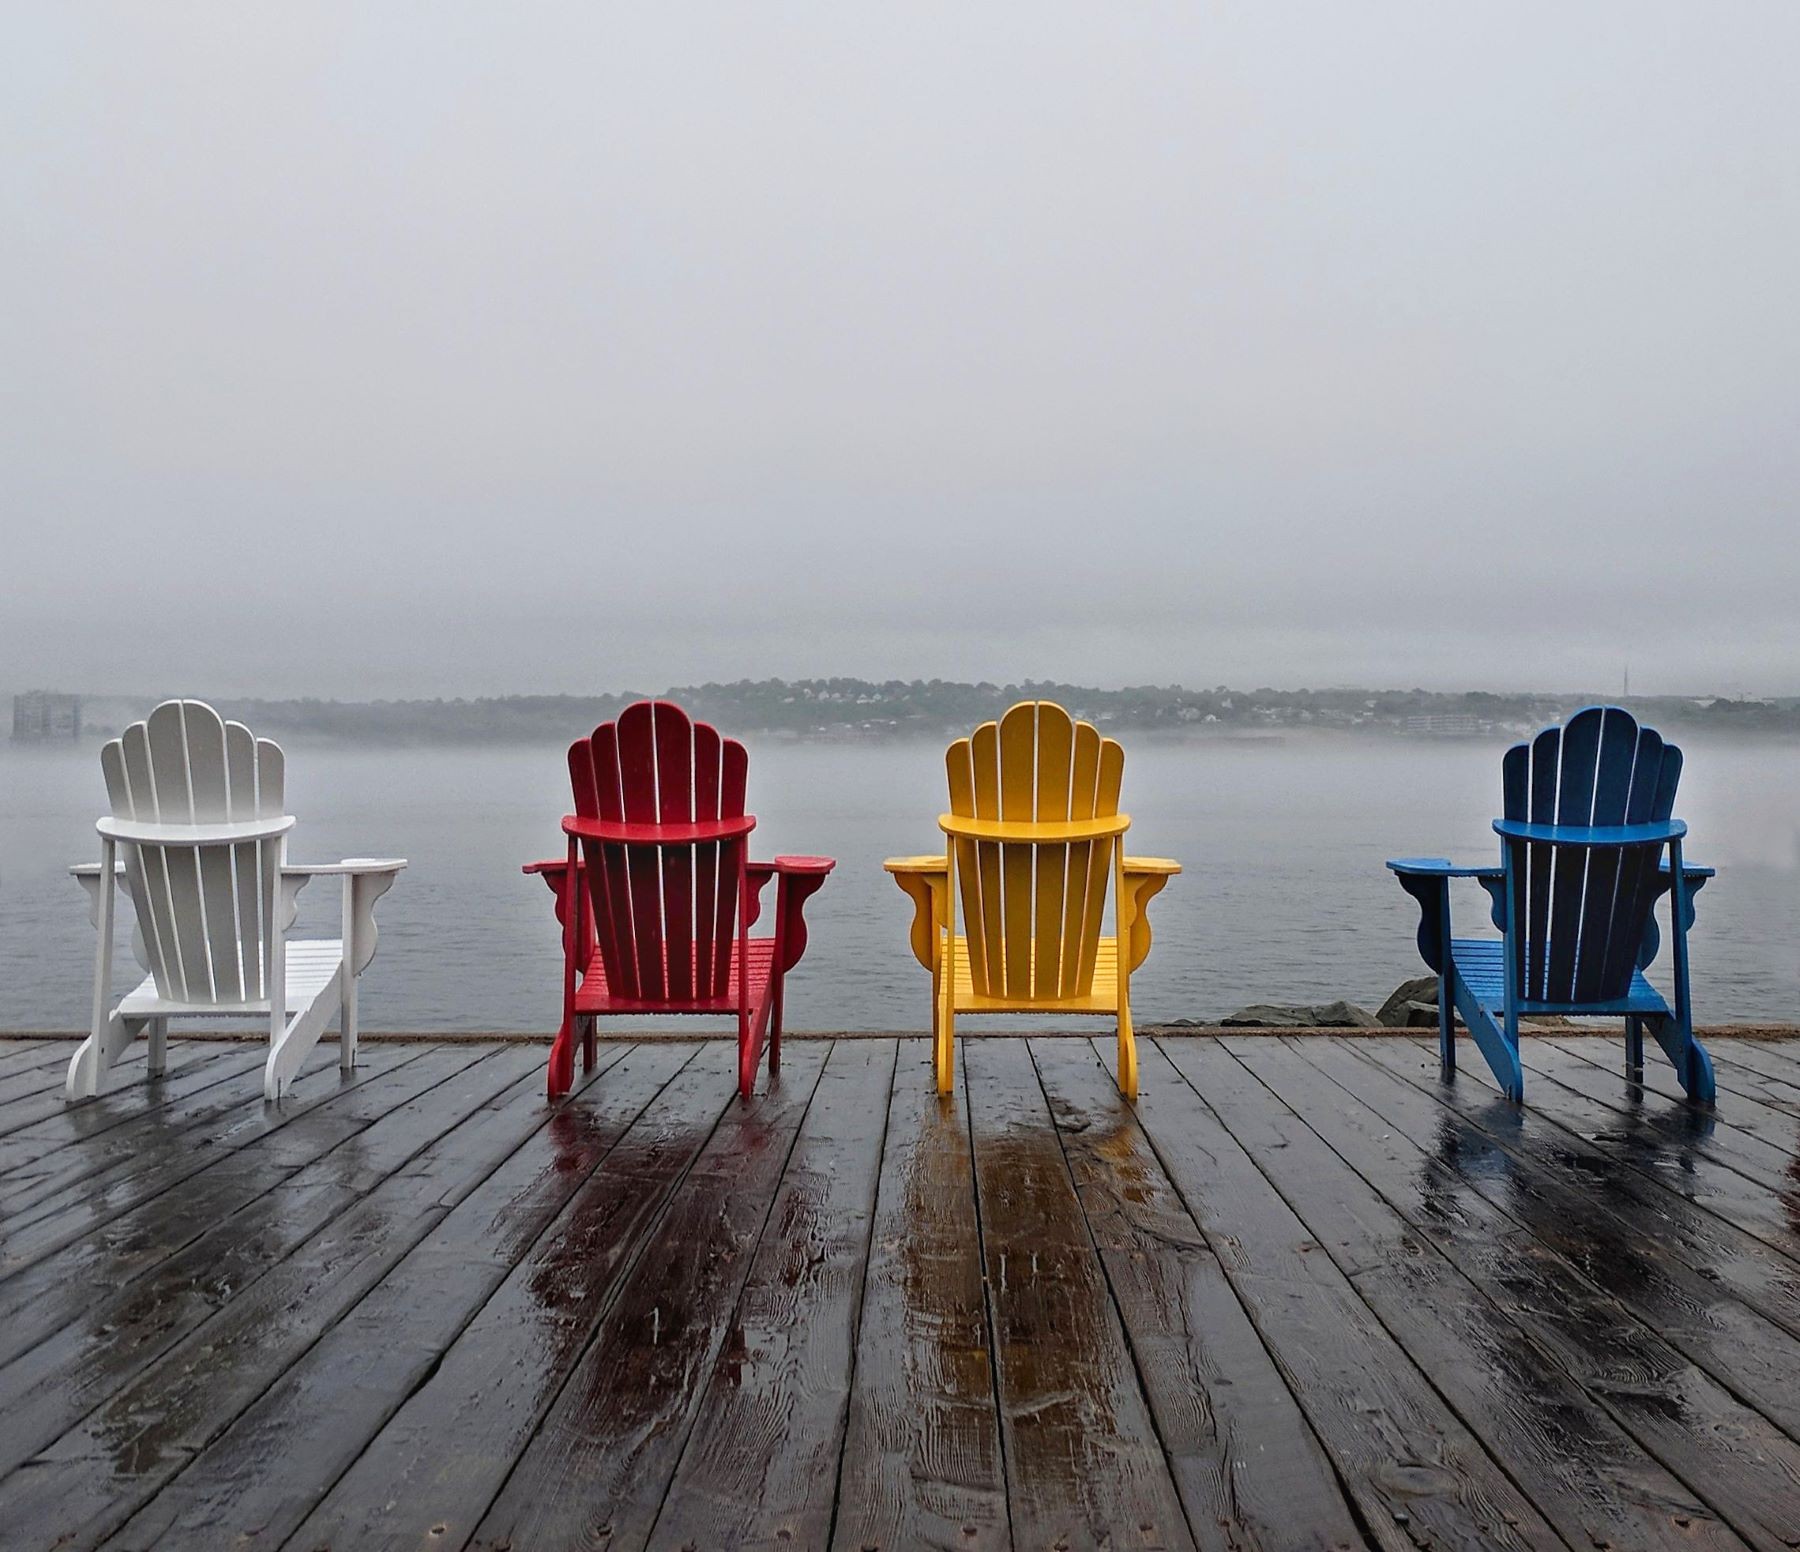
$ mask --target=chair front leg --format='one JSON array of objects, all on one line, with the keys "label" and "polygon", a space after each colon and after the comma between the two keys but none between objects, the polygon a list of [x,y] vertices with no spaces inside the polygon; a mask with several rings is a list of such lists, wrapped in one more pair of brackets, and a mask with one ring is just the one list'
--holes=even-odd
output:
[{"label": "chair front leg", "polygon": [[347,1073],[354,1069],[359,1027],[357,968],[361,961],[358,942],[357,877],[346,872],[342,880],[342,937],[343,963],[340,969],[340,1070]]},{"label": "chair front leg", "polygon": [[576,962],[580,928],[580,902],[582,892],[577,874],[578,841],[571,835],[567,847],[567,864],[563,874],[562,902],[564,971],[562,1020],[552,1046],[547,1068],[548,1098],[555,1100],[567,1092],[573,1082],[573,1048],[576,1032]]},{"label": "chair front leg", "polygon": [[116,908],[116,890],[113,884],[116,844],[111,838],[103,838],[95,914],[97,933],[88,1038],[70,1061],[64,1089],[69,1100],[96,1096],[100,1091],[113,1056],[122,1045],[122,1023],[109,1015]]}]

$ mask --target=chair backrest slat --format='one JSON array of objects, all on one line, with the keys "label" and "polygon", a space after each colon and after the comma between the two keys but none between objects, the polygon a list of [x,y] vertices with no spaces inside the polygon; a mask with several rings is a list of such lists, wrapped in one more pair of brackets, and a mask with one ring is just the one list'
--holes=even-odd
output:
[{"label": "chair backrest slat", "polygon": [[[254,841],[197,845],[123,844],[121,849],[143,957],[162,996],[196,1004],[255,1002],[266,995],[263,955],[265,869],[277,867],[283,847]],[[167,701],[102,749],[102,767],[114,816],[161,823],[206,824],[278,817],[284,812],[284,759],[278,746],[236,723],[227,724],[205,702]]]},{"label": "chair backrest slat", "polygon": [[[589,902],[608,985],[615,994],[649,1002],[715,999],[727,996],[745,854],[742,840],[681,845],[584,842]],[[666,701],[636,703],[569,749],[575,813],[584,817],[649,824],[743,817],[748,761],[743,746]]]},{"label": "chair backrest slat", "polygon": [[[1069,842],[1003,842],[954,840],[972,984],[977,994],[1016,999],[1081,997],[1091,991],[1116,840]],[[1116,816],[1123,766],[1123,749],[1051,702],[1022,702],[949,747],[946,762],[951,811],[964,817],[1024,823]]]},{"label": "chair backrest slat", "polygon": [[[1522,993],[1528,1000],[1576,1004],[1618,999],[1627,991],[1654,898],[1661,843],[1605,848],[1533,842],[1515,843],[1514,902],[1521,933],[1512,947]],[[1509,752],[1502,767],[1506,817],[1541,824],[1608,826],[1666,820],[1671,816],[1681,761],[1680,751],[1618,707],[1589,707]]]}]

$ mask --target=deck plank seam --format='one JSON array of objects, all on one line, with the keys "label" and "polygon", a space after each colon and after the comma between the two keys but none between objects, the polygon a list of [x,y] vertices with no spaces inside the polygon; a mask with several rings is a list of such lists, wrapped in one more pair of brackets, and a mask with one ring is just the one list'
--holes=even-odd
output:
[{"label": "deck plank seam", "polygon": [[851,1328],[845,1410],[838,1443],[836,1468],[833,1475],[832,1504],[827,1527],[826,1546],[835,1545],[839,1512],[843,1494],[843,1478],[850,1435],[850,1405],[856,1391],[864,1309],[873,1248],[873,1241],[881,1203],[881,1187],[898,1077],[901,1041],[894,1041],[894,1060],[890,1068],[887,1095],[888,1102],[883,1112],[881,1136],[876,1151],[875,1189],[871,1200],[862,1252],[862,1272],[855,1295],[855,1308]]},{"label": "deck plank seam", "polygon": [[[1740,1405],[1762,1417],[1772,1428],[1800,1445],[1800,1427],[1790,1428],[1769,1413],[1766,1407],[1744,1389],[1728,1368],[1697,1358],[1678,1345],[1676,1350],[1720,1385]],[[1444,1107],[1446,1112],[1468,1123],[1527,1170],[1535,1168],[1530,1160],[1522,1158],[1499,1134],[1448,1106],[1424,1083],[1400,1074],[1355,1047],[1355,1042],[1342,1042],[1345,1049],[1353,1049],[1357,1057],[1379,1070],[1401,1078]],[[1721,1291],[1719,1300],[1736,1303],[1800,1341],[1800,1326],[1736,1291]],[[1686,1206],[1717,1220],[1728,1230],[1765,1243],[1740,1226],[1707,1209],[1701,1202],[1681,1197]],[[1577,1131],[1549,1116],[1541,1119],[1579,1141],[1585,1142]],[[1670,1190],[1663,1182],[1634,1169],[1633,1173],[1651,1181],[1660,1192]],[[1649,1325],[1646,1319],[1634,1312],[1631,1317],[1641,1325]],[[1543,1243],[1541,1236],[1527,1224],[1534,1240]]]},{"label": "deck plank seam", "polygon": [[987,1337],[989,1378],[995,1416],[998,1460],[1007,1527],[1007,1542],[1010,1547],[1017,1547],[1013,1506],[1013,1471],[1008,1459],[1007,1432],[1000,1393],[998,1328],[988,1267],[987,1233],[980,1188],[972,1103],[969,1091],[968,1063],[965,1056],[957,1074],[960,1081],[970,1172],[970,1188],[974,1209],[978,1262],[981,1272],[982,1297]]},{"label": "deck plank seam", "polygon": [[[664,1190],[653,1214],[649,1215],[630,1255],[622,1261],[579,1349],[573,1355],[560,1382],[549,1395],[541,1399],[537,1415],[507,1470],[497,1478],[494,1488],[479,1513],[470,1515],[469,1532],[454,1552],[465,1552],[494,1506],[502,1500],[521,1462],[526,1458],[565,1391],[572,1384],[655,1239],[682,1184],[705,1153],[729,1109],[739,1098],[735,1089],[725,1094],[706,1136]],[[654,1530],[692,1430],[692,1418],[674,1457],[645,1538],[647,1543]],[[797,1119],[783,1159],[783,1175],[826,1064],[822,1062],[813,1077],[806,1104]],[[758,1243],[779,1189],[779,1175],[758,1228]],[[754,1257],[753,1248],[745,1257],[745,1276]]]},{"label": "deck plank seam", "polygon": [[[1057,1141],[1091,1251],[1121,1331],[1145,1412],[1163,1457],[1164,1467],[1176,1488],[1174,1496],[1197,1548],[1206,1544],[1179,1484],[1175,1461],[1154,1406],[1132,1330],[1095,1232],[1053,1100],[1044,1080],[1034,1039],[1024,1041],[1053,1132]],[[1099,1061],[1091,1038],[1084,1043]],[[1229,1469],[1224,1477],[1228,1488],[1233,1484]]]},{"label": "deck plank seam", "polygon": [[[1547,1366],[1561,1373],[1568,1382],[1615,1422],[1621,1432],[1708,1508],[1723,1527],[1742,1537],[1729,1512],[1709,1497],[1705,1483],[1691,1479],[1686,1468],[1668,1458],[1633,1427],[1628,1415],[1621,1411],[1603,1389],[1594,1388],[1573,1371],[1504,1309],[1486,1287],[1437,1244],[1434,1234],[1419,1226],[1389,1195],[1310,1122],[1305,1112],[1282,1097],[1256,1070],[1240,1059],[1239,1064],[1261,1083],[1274,1099],[1296,1116],[1331,1154],[1393,1212],[1396,1218],[1492,1310],[1497,1321],[1509,1328],[1517,1345],[1532,1347]],[[1664,1340],[1645,1320],[1602,1288],[1553,1247],[1547,1244],[1525,1223],[1492,1202],[1493,1210],[1529,1235],[1577,1280],[1590,1287],[1597,1298],[1614,1309],[1619,1319],[1638,1328],[1647,1343],[1664,1347],[1681,1361],[1705,1373],[1704,1367]],[[1284,1040],[1283,1044],[1344,1094],[1350,1103],[1380,1116],[1367,1101],[1345,1089],[1332,1074]],[[1237,1053],[1227,1044],[1224,1048],[1236,1058]],[[1772,1423],[1785,1437],[1787,1431]]]},{"label": "deck plank seam", "polygon": [[[1800,1248],[1776,1242],[1757,1230],[1728,1216],[1707,1200],[1690,1199],[1693,1206],[1734,1229],[1755,1238],[1771,1252],[1800,1268]],[[1642,1120],[1625,1106],[1584,1093],[1552,1072],[1528,1063],[1527,1068],[1536,1076],[1575,1098],[1632,1120]],[[1769,1183],[1737,1166],[1728,1158],[1709,1152],[1706,1162],[1761,1191],[1769,1191]],[[1661,1189],[1668,1190],[1668,1184],[1628,1156],[1621,1156],[1620,1163],[1640,1178],[1652,1181]],[[1577,1129],[1558,1118],[1540,1111],[1535,1113],[1572,1136],[1582,1137]],[[1480,1063],[1467,1064],[1470,1075],[1481,1082],[1485,1074],[1476,1070]],[[1708,1119],[1716,1125],[1717,1117],[1709,1114]]]},{"label": "deck plank seam", "polygon": [[[413,1164],[417,1158],[496,1099],[508,1095],[525,1083],[538,1079],[537,1072],[529,1071],[506,1083],[486,1100],[473,1106],[442,1132],[428,1138],[391,1169],[348,1202],[314,1233],[258,1271],[258,1275],[232,1289],[233,1300],[286,1262],[320,1235],[330,1232],[342,1216]],[[129,1373],[121,1377],[120,1384],[77,1416],[69,1419],[53,1439],[33,1449],[30,1456],[0,1483],[0,1489],[20,1471],[28,1471],[33,1462],[58,1443],[88,1423],[95,1414],[112,1404],[122,1390],[139,1382],[144,1374],[167,1359],[168,1355],[184,1343],[192,1340],[209,1325],[223,1316],[230,1307],[229,1301],[209,1312],[205,1318],[188,1330],[180,1332],[164,1346],[148,1356]],[[266,1394],[265,1386],[245,1403],[245,1407],[217,1424],[190,1458],[196,1458],[245,1410]],[[497,1047],[448,1075],[442,1081],[447,1082],[472,1070],[506,1048]],[[92,1545],[116,1535],[126,1521],[120,1520],[107,1526]],[[140,1504],[132,1505],[126,1515],[126,1519],[157,1497],[159,1488]],[[268,1382],[274,1384],[291,1366],[291,1362]],[[294,1356],[302,1356],[316,1343],[317,1337]],[[173,1481],[180,1473],[178,1469],[168,1480]],[[80,1318],[78,1310],[71,1319]]]},{"label": "deck plank seam", "polygon": [[[1539,1504],[1537,1499],[1520,1481],[1517,1474],[1507,1463],[1496,1456],[1488,1441],[1447,1397],[1429,1372],[1425,1370],[1369,1304],[1356,1281],[1314,1235],[1315,1240],[1343,1277],[1348,1288],[1374,1324],[1387,1333],[1423,1384],[1452,1417],[1467,1431],[1474,1445],[1493,1466],[1497,1473],[1511,1484],[1539,1515],[1547,1529],[1572,1552],[1591,1552],[1591,1548],[1585,1549],[1574,1546]],[[1256,1171],[1296,1220],[1311,1232],[1311,1226],[1267,1172],[1254,1151],[1242,1142],[1222,1114],[1187,1076],[1178,1063],[1169,1057],[1169,1064],[1181,1083],[1197,1096],[1200,1102],[1234,1141]],[[1253,1321],[1253,1326],[1285,1379],[1288,1373],[1279,1351],[1261,1324]],[[1223,1042],[1214,1037],[1206,1037],[1215,1045],[1230,1054]]]},{"label": "deck plank seam", "polygon": [[[693,1049],[633,1114],[582,1177],[581,1183],[538,1233],[521,1247],[507,1269],[508,1276],[558,1231],[566,1213],[643,1116],[679,1077],[683,1075],[698,1057],[704,1046],[697,1041]],[[404,1406],[435,1377],[450,1350],[487,1306],[487,1299],[471,1308],[412,1386],[395,1399],[358,1449],[330,1479],[319,1484],[314,1496],[315,1507],[327,1499],[337,1484],[356,1467],[373,1443]],[[593,1073],[585,1075],[561,1102],[567,1104],[601,1079],[641,1045],[615,1045],[618,1054],[610,1061],[598,1061]],[[280,1547],[285,1547],[301,1534],[306,1520],[303,1515]],[[385,1276],[361,1297],[370,1297],[388,1280]],[[526,1133],[522,1147],[541,1129],[541,1125]],[[497,1281],[490,1300],[506,1282],[504,1276]],[[346,1320],[355,1308],[354,1304],[338,1318]],[[415,1252],[429,1241],[429,1235],[414,1248]],[[554,1118],[554,1109],[543,1124]],[[494,1172],[505,1165],[504,1159]]]},{"label": "deck plank seam", "polygon": [[[86,1222],[62,1241],[52,1243],[16,1266],[10,1266],[0,1273],[0,1284],[49,1257],[59,1253],[94,1229],[113,1222],[129,1213],[136,1212],[160,1200],[171,1192],[185,1187],[200,1174],[221,1167],[234,1158],[240,1150],[232,1150],[221,1154],[218,1158],[209,1160],[202,1170],[173,1182],[148,1196],[134,1202],[108,1218]],[[225,1222],[272,1191],[278,1188],[295,1173],[317,1161],[308,1161],[297,1166],[280,1180],[272,1182],[268,1188],[242,1204],[219,1222]],[[434,1089],[470,1070],[493,1053],[485,1053],[450,1072],[409,1101],[413,1103]],[[341,1140],[319,1157],[324,1158],[363,1133],[383,1118],[372,1117],[349,1136]],[[339,1090],[305,1111],[297,1111],[294,1118],[334,1103],[337,1099],[353,1091],[357,1085]],[[28,1228],[50,1215],[46,1213],[35,1215],[17,1227]],[[393,1068],[384,1069],[373,1076],[380,1076],[410,1064],[410,1060]],[[178,1253],[193,1241],[189,1240],[177,1247],[173,1253]],[[246,1146],[253,1147],[264,1139],[260,1137]],[[215,1225],[208,1225],[199,1231],[202,1235]],[[133,1275],[127,1282],[133,1281],[144,1273],[140,1272]],[[421,1057],[429,1053],[429,1049],[420,1053]]]}]

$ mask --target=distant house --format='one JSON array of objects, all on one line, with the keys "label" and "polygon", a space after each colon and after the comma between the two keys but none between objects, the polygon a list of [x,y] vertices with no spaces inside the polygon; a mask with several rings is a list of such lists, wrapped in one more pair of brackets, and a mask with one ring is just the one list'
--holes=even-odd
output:
[{"label": "distant house", "polygon": [[13,696],[12,738],[17,741],[78,740],[82,730],[82,709],[80,697],[43,691],[34,691]]},{"label": "distant house", "polygon": [[1405,731],[1409,734],[1444,736],[1474,736],[1487,731],[1487,727],[1476,716],[1465,714],[1408,715],[1405,720]]}]

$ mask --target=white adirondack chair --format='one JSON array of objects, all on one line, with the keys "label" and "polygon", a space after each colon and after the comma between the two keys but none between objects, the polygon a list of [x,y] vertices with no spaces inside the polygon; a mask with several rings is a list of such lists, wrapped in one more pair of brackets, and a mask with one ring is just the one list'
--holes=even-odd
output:
[{"label": "white adirondack chair", "polygon": [[[100,1094],[110,1065],[139,1033],[148,1033],[150,1073],[163,1071],[169,1018],[205,1015],[266,1018],[271,1036],[263,1089],[268,1100],[281,1097],[336,1011],[341,1031],[340,1064],[347,1071],[354,1063],[357,1028],[357,978],[374,957],[377,938],[372,907],[405,865],[404,859],[349,859],[329,865],[295,865],[286,859],[287,834],[296,821],[284,812],[284,757],[279,746],[220,716],[202,701],[167,701],[101,750],[112,814],[97,823],[102,861],[70,869],[88,890],[98,934],[89,1035],[70,1061],[65,1092],[71,1101]],[[320,874],[342,876],[342,939],[287,942],[301,888]],[[129,894],[136,919],[132,948],[147,978],[110,1011],[116,890]]]}]

